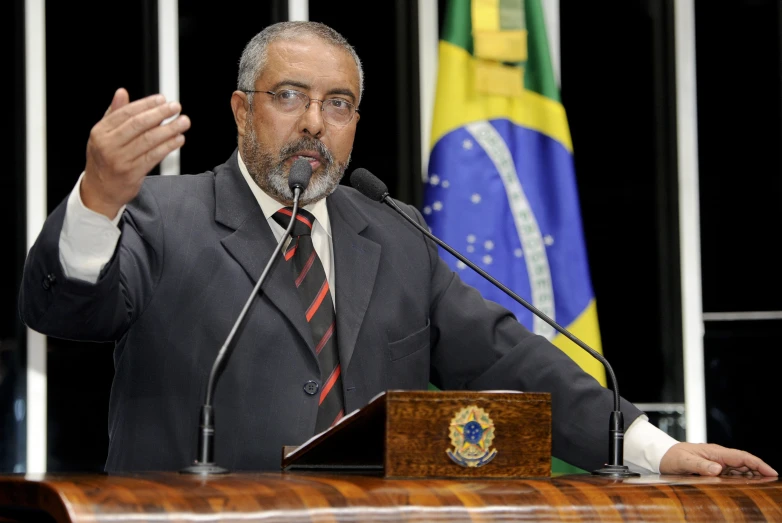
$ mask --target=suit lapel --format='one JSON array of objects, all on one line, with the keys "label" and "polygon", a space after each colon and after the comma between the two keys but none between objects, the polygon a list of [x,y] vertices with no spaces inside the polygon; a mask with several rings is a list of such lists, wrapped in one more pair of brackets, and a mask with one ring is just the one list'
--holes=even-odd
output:
[{"label": "suit lapel", "polygon": [[[216,221],[235,230],[221,240],[223,247],[241,266],[254,283],[256,284],[277,243],[259,205],[245,181],[239,169],[235,151],[230,160],[215,173],[215,191]],[[265,295],[295,327],[314,354],[314,346],[310,329],[305,318],[305,313],[297,294],[290,271],[282,262],[279,255],[277,260],[272,266],[258,294]]]},{"label": "suit lapel", "polygon": [[373,289],[379,263],[381,250],[380,245],[360,235],[367,226],[367,222],[346,197],[340,187],[327,199],[329,218],[331,223],[337,296],[336,305],[337,334],[339,354],[343,372],[347,370]]}]

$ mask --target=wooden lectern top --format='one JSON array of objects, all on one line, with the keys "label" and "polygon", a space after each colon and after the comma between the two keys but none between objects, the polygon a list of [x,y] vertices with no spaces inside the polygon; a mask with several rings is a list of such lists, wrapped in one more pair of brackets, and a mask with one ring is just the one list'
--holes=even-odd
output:
[{"label": "wooden lectern top", "polygon": [[392,480],[376,476],[293,472],[238,474],[208,477],[185,475],[172,472],[126,475],[84,475],[0,476],[0,522],[25,521],[123,523],[185,521],[337,522],[442,521],[454,522],[529,521],[663,521],[667,522],[686,521],[782,521],[782,483],[776,478],[647,476],[625,480],[611,480],[588,475],[572,475],[540,479]]},{"label": "wooden lectern top", "polygon": [[536,393],[387,391],[341,423],[282,456],[282,467],[318,470],[202,476],[170,472],[112,475],[0,475],[0,523],[34,522],[39,523],[122,523],[192,521],[281,522],[334,522],[445,521],[450,522],[575,521],[782,521],[782,484],[777,478],[648,476],[621,480],[585,475],[550,477],[551,420],[549,395]]}]

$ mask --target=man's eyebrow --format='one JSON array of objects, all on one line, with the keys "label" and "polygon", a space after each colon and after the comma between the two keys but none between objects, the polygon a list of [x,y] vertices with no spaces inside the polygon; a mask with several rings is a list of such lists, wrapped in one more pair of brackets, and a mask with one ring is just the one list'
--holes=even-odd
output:
[{"label": "man's eyebrow", "polygon": [[[282,87],[294,87],[303,90],[311,90],[311,85],[295,80],[286,79],[278,82],[272,86],[270,90],[275,92]],[[335,95],[341,95],[349,97],[354,101],[356,100],[356,96],[352,90],[348,88],[335,88],[327,91],[326,96]]]},{"label": "man's eyebrow", "polygon": [[345,88],[337,88],[329,90],[326,94],[329,95],[343,95],[349,97],[354,101],[356,100],[356,97],[352,90]]},{"label": "man's eyebrow", "polygon": [[281,81],[280,81],[273,85],[270,90],[273,91],[277,91],[280,87],[285,86],[296,87],[305,90],[310,90],[310,85],[304,83],[299,81],[286,79]]}]

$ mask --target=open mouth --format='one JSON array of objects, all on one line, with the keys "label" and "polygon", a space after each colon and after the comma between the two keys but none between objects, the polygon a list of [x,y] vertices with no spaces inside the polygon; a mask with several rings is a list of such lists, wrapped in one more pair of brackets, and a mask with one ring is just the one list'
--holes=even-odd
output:
[{"label": "open mouth", "polygon": [[288,158],[288,162],[291,164],[297,160],[302,158],[308,161],[313,171],[322,165],[325,165],[325,162],[321,156],[321,155],[315,152],[305,151],[298,154],[296,154]]}]

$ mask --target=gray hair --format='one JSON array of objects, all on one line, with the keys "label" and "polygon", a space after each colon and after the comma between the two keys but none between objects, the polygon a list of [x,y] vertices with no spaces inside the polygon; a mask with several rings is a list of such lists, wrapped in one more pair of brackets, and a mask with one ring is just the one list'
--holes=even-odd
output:
[{"label": "gray hair", "polygon": [[[267,27],[251,39],[245,47],[240,60],[237,86],[237,90],[248,91],[255,89],[255,83],[263,70],[267,61],[269,45],[278,40],[292,40],[306,36],[313,36],[320,39],[326,43],[346,50],[354,60],[359,74],[359,103],[363,94],[363,70],[360,59],[354,49],[340,33],[322,23],[305,21],[287,21],[274,24]],[[248,99],[252,103],[252,93],[248,93]]]}]

